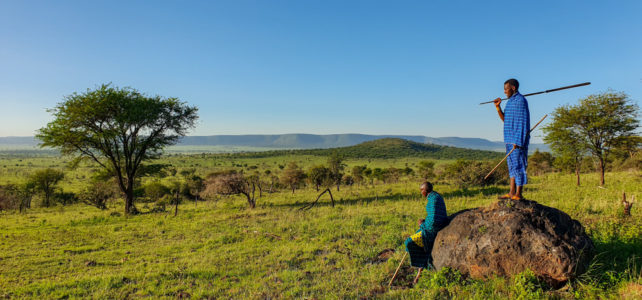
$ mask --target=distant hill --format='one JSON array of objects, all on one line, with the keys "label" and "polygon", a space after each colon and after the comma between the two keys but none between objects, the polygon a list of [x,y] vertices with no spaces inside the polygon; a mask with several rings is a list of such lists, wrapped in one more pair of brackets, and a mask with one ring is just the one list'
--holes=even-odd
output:
[{"label": "distant hill", "polygon": [[[273,148],[294,149],[311,149],[343,147],[356,145],[365,142],[385,138],[398,138],[419,143],[439,145],[481,150],[500,151],[505,151],[504,143],[500,141],[494,141],[478,138],[444,137],[436,138],[417,135],[376,135],[354,134],[335,134],[325,135],[303,134],[282,134],[280,135],[224,135],[202,136],[189,136],[185,137],[181,140],[180,145],[206,145],[229,146],[243,146]],[[538,148],[542,151],[548,151],[548,146],[544,144],[531,144],[530,149],[534,150]]]},{"label": "distant hill", "polygon": [[[312,134],[281,134],[279,135],[223,135],[201,136],[187,136],[181,139],[178,146],[185,148],[191,146],[217,146],[217,150],[227,147],[235,148],[252,147],[258,151],[266,149],[320,149],[353,146],[365,142],[385,138],[397,138],[420,143],[471,149],[497,151],[504,151],[504,143],[478,138],[444,137],[437,138],[414,135],[381,135],[347,134],[316,135]],[[0,137],[0,147],[17,146],[28,148],[36,147],[39,142],[32,137]],[[548,151],[548,146],[543,144],[532,144],[529,149],[533,151],[538,148],[542,151]]]},{"label": "distant hill", "polygon": [[327,156],[335,152],[345,158],[390,158],[413,157],[420,157],[434,159],[498,159],[503,157],[503,153],[494,151],[468,149],[430,144],[426,144],[398,138],[385,138],[376,140],[364,142],[360,144],[351,146],[325,149],[276,150],[270,151],[247,153],[237,153],[228,155],[243,157],[266,157],[279,156],[291,154],[297,154]]}]

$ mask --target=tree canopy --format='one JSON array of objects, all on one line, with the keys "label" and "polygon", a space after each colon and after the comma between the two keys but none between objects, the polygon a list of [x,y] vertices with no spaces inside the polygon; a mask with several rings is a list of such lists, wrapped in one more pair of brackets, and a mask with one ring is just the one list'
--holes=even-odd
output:
[{"label": "tree canopy", "polygon": [[160,156],[164,147],[174,144],[192,128],[198,118],[196,107],[190,106],[176,98],[165,98],[158,96],[147,96],[132,88],[119,88],[107,83],[93,90],[89,89],[83,93],[74,93],[68,96],[54,108],[50,110],[55,119],[39,130],[37,136],[42,142],[41,146],[59,148],[63,154],[75,156],[79,159],[88,158],[109,171],[117,180],[119,186],[126,198],[124,211],[129,214],[136,211],[133,204],[135,180],[139,175],[143,162]]},{"label": "tree canopy", "polygon": [[604,174],[606,167],[608,155],[615,149],[622,147],[635,147],[639,141],[636,131],[639,126],[638,115],[638,106],[631,101],[626,93],[608,91],[602,93],[591,95],[580,100],[578,105],[557,108],[553,116],[553,122],[544,129],[547,135],[544,140],[550,144],[553,151],[562,156],[576,162],[576,170],[579,170],[579,164],[583,152],[589,152],[598,162],[601,175],[601,186],[605,183]]}]

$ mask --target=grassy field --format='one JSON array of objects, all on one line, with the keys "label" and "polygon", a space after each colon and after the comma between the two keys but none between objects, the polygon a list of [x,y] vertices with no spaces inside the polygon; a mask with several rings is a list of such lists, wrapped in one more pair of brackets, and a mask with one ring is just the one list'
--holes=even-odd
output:
[{"label": "grassy field", "polygon": [[[607,187],[599,188],[596,174],[584,175],[582,187],[575,187],[573,175],[549,174],[532,178],[526,190],[527,198],[563,210],[583,224],[595,243],[598,253],[588,273],[560,290],[548,290],[526,273],[513,279],[494,278],[482,281],[461,278],[455,271],[424,272],[416,288],[407,288],[415,272],[407,267],[402,269],[400,278],[391,290],[385,288],[402,256],[404,238],[416,230],[416,220],[425,214],[423,201],[418,193],[418,182],[407,179],[395,184],[343,187],[340,192],[332,191],[337,202],[334,208],[325,197],[311,210],[299,210],[302,206],[316,198],[317,192],[310,188],[293,193],[286,191],[262,195],[255,209],[248,209],[246,201],[240,197],[225,197],[204,202],[188,202],[179,206],[179,213],[146,213],[150,207],[143,203],[136,204],[143,214],[123,217],[123,202],[111,202],[105,211],[81,204],[32,209],[22,214],[15,212],[0,212],[0,297],[65,298],[131,298],[142,297],[165,298],[187,297],[198,298],[421,298],[477,298],[481,299],[528,298],[641,298],[642,293],[642,211],[636,202],[630,218],[622,217],[621,195],[623,191],[642,199],[642,172],[607,173]],[[308,166],[326,162],[324,157],[304,156],[257,159],[213,159],[207,155],[174,155],[161,160],[179,168],[195,168],[199,174],[230,167],[278,170],[278,166],[294,160]],[[507,186],[492,186],[462,190],[445,183],[437,183],[434,189],[444,195],[449,213],[490,204],[498,193],[505,192]],[[64,166],[65,159],[52,157],[36,158],[3,158],[0,162],[2,184],[19,181],[34,168]],[[371,167],[415,166],[420,159],[409,158],[392,160],[348,160],[348,165],[367,164]],[[79,189],[92,169],[88,164],[68,172],[63,188],[72,191]],[[388,247],[397,250],[390,260],[380,262],[376,260],[377,254]]]}]

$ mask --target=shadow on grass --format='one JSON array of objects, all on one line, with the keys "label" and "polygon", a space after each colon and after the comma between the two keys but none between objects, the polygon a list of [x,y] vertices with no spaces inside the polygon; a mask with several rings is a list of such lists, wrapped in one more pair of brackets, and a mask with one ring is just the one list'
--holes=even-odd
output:
[{"label": "shadow on grass", "polygon": [[[642,268],[642,237],[637,237],[627,241],[623,241],[618,239],[614,239],[609,241],[600,241],[594,242],[595,247],[595,251],[599,254],[596,258],[605,271],[612,270],[617,272],[634,271],[640,272]],[[638,269],[633,271],[632,268]]]},{"label": "shadow on grass", "polygon": [[[385,193],[381,195],[369,196],[368,197],[352,196],[349,198],[339,198],[334,201],[335,205],[354,205],[363,204],[367,205],[373,202],[391,201],[414,200],[420,201],[421,195],[408,193]],[[300,208],[308,205],[315,200],[311,198],[309,202],[303,202],[287,203],[273,204],[274,207],[285,207]],[[329,196],[323,196],[311,209],[315,207],[332,206]]]},{"label": "shadow on grass", "polygon": [[503,194],[507,192],[507,189],[494,186],[489,187],[473,188],[469,189],[465,188],[441,194],[444,198],[461,197],[472,197],[481,195],[486,196]]}]

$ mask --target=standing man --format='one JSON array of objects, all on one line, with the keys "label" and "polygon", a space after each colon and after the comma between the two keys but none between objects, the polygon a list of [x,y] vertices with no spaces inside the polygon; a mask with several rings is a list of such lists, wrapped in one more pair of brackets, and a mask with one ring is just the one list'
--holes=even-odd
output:
[{"label": "standing man", "polygon": [[528,148],[530,136],[529,134],[530,128],[530,114],[527,100],[518,92],[519,82],[515,79],[508,79],[504,84],[504,93],[509,98],[503,112],[500,106],[501,98],[494,99],[494,103],[500,118],[504,123],[504,139],[506,146],[506,153],[513,152],[507,157],[510,179],[510,192],[498,198],[502,199],[523,200],[522,191],[523,187],[527,182],[527,173],[526,175]]}]

